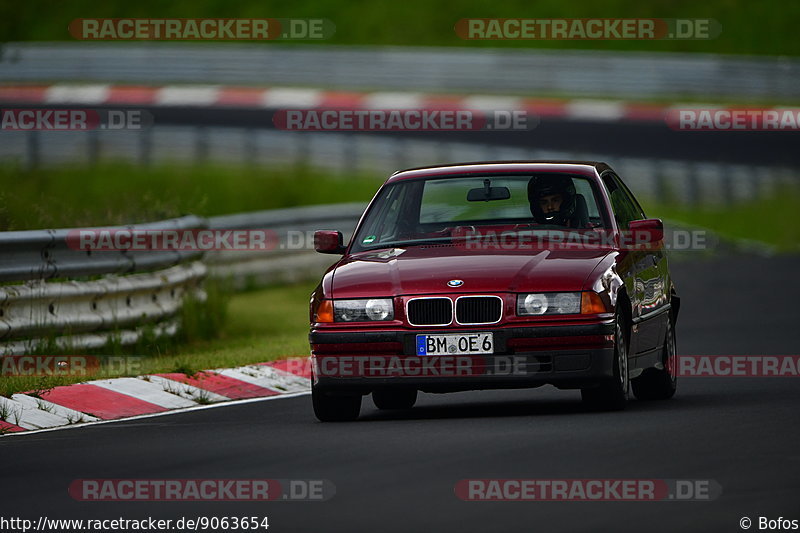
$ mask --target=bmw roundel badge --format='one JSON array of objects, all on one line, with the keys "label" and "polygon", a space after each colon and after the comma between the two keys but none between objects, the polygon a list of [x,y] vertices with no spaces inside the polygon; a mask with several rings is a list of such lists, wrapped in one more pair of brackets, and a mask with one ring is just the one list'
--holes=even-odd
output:
[{"label": "bmw roundel badge", "polygon": [[446,283],[450,287],[459,287],[463,285],[465,281],[456,279],[455,280],[451,280]]}]

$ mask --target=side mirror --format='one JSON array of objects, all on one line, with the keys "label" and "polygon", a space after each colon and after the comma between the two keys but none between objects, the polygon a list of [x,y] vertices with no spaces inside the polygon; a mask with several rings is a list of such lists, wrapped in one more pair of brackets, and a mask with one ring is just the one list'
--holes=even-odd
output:
[{"label": "side mirror", "polygon": [[314,234],[314,243],[315,251],[328,254],[344,254],[346,248],[343,244],[343,237],[341,232],[328,230],[317,230]]},{"label": "side mirror", "polygon": [[622,245],[624,247],[635,249],[657,249],[663,247],[664,229],[662,219],[645,219],[643,220],[634,220],[629,222],[629,232],[623,232]]}]

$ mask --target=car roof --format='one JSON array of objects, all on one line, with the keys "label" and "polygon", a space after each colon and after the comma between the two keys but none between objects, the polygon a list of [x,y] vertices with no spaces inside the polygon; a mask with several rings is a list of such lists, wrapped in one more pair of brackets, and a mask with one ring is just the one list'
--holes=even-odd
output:
[{"label": "car roof", "polygon": [[395,172],[385,183],[390,183],[403,180],[436,177],[436,178],[463,177],[472,174],[511,174],[515,173],[524,174],[546,172],[573,174],[588,177],[594,177],[611,168],[606,163],[593,161],[541,161],[521,160],[519,161],[494,161],[462,163],[434,166],[412,168]]}]

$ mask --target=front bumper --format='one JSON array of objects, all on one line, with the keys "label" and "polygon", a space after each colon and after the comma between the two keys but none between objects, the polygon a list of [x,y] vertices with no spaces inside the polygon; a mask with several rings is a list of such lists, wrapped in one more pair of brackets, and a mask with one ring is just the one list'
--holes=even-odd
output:
[{"label": "front bumper", "polygon": [[445,331],[312,331],[309,337],[312,348],[312,368],[315,387],[331,392],[367,394],[378,388],[413,388],[428,392],[450,392],[467,390],[534,387],[549,384],[562,388],[579,388],[592,385],[613,377],[613,320],[600,323],[570,325],[446,330],[447,334],[481,331],[493,331],[496,353],[489,355],[418,356],[415,352],[417,334],[443,334]]}]

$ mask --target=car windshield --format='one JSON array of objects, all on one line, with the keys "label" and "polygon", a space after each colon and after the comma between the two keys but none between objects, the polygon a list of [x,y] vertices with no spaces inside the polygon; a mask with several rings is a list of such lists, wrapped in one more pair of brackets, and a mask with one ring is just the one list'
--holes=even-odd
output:
[{"label": "car windshield", "polygon": [[465,231],[480,231],[487,229],[506,231],[586,231],[606,228],[598,201],[597,190],[587,178],[560,174],[538,174],[517,176],[499,175],[441,178],[400,181],[384,187],[372,206],[354,239],[352,251],[356,252],[379,248],[449,242]]}]

